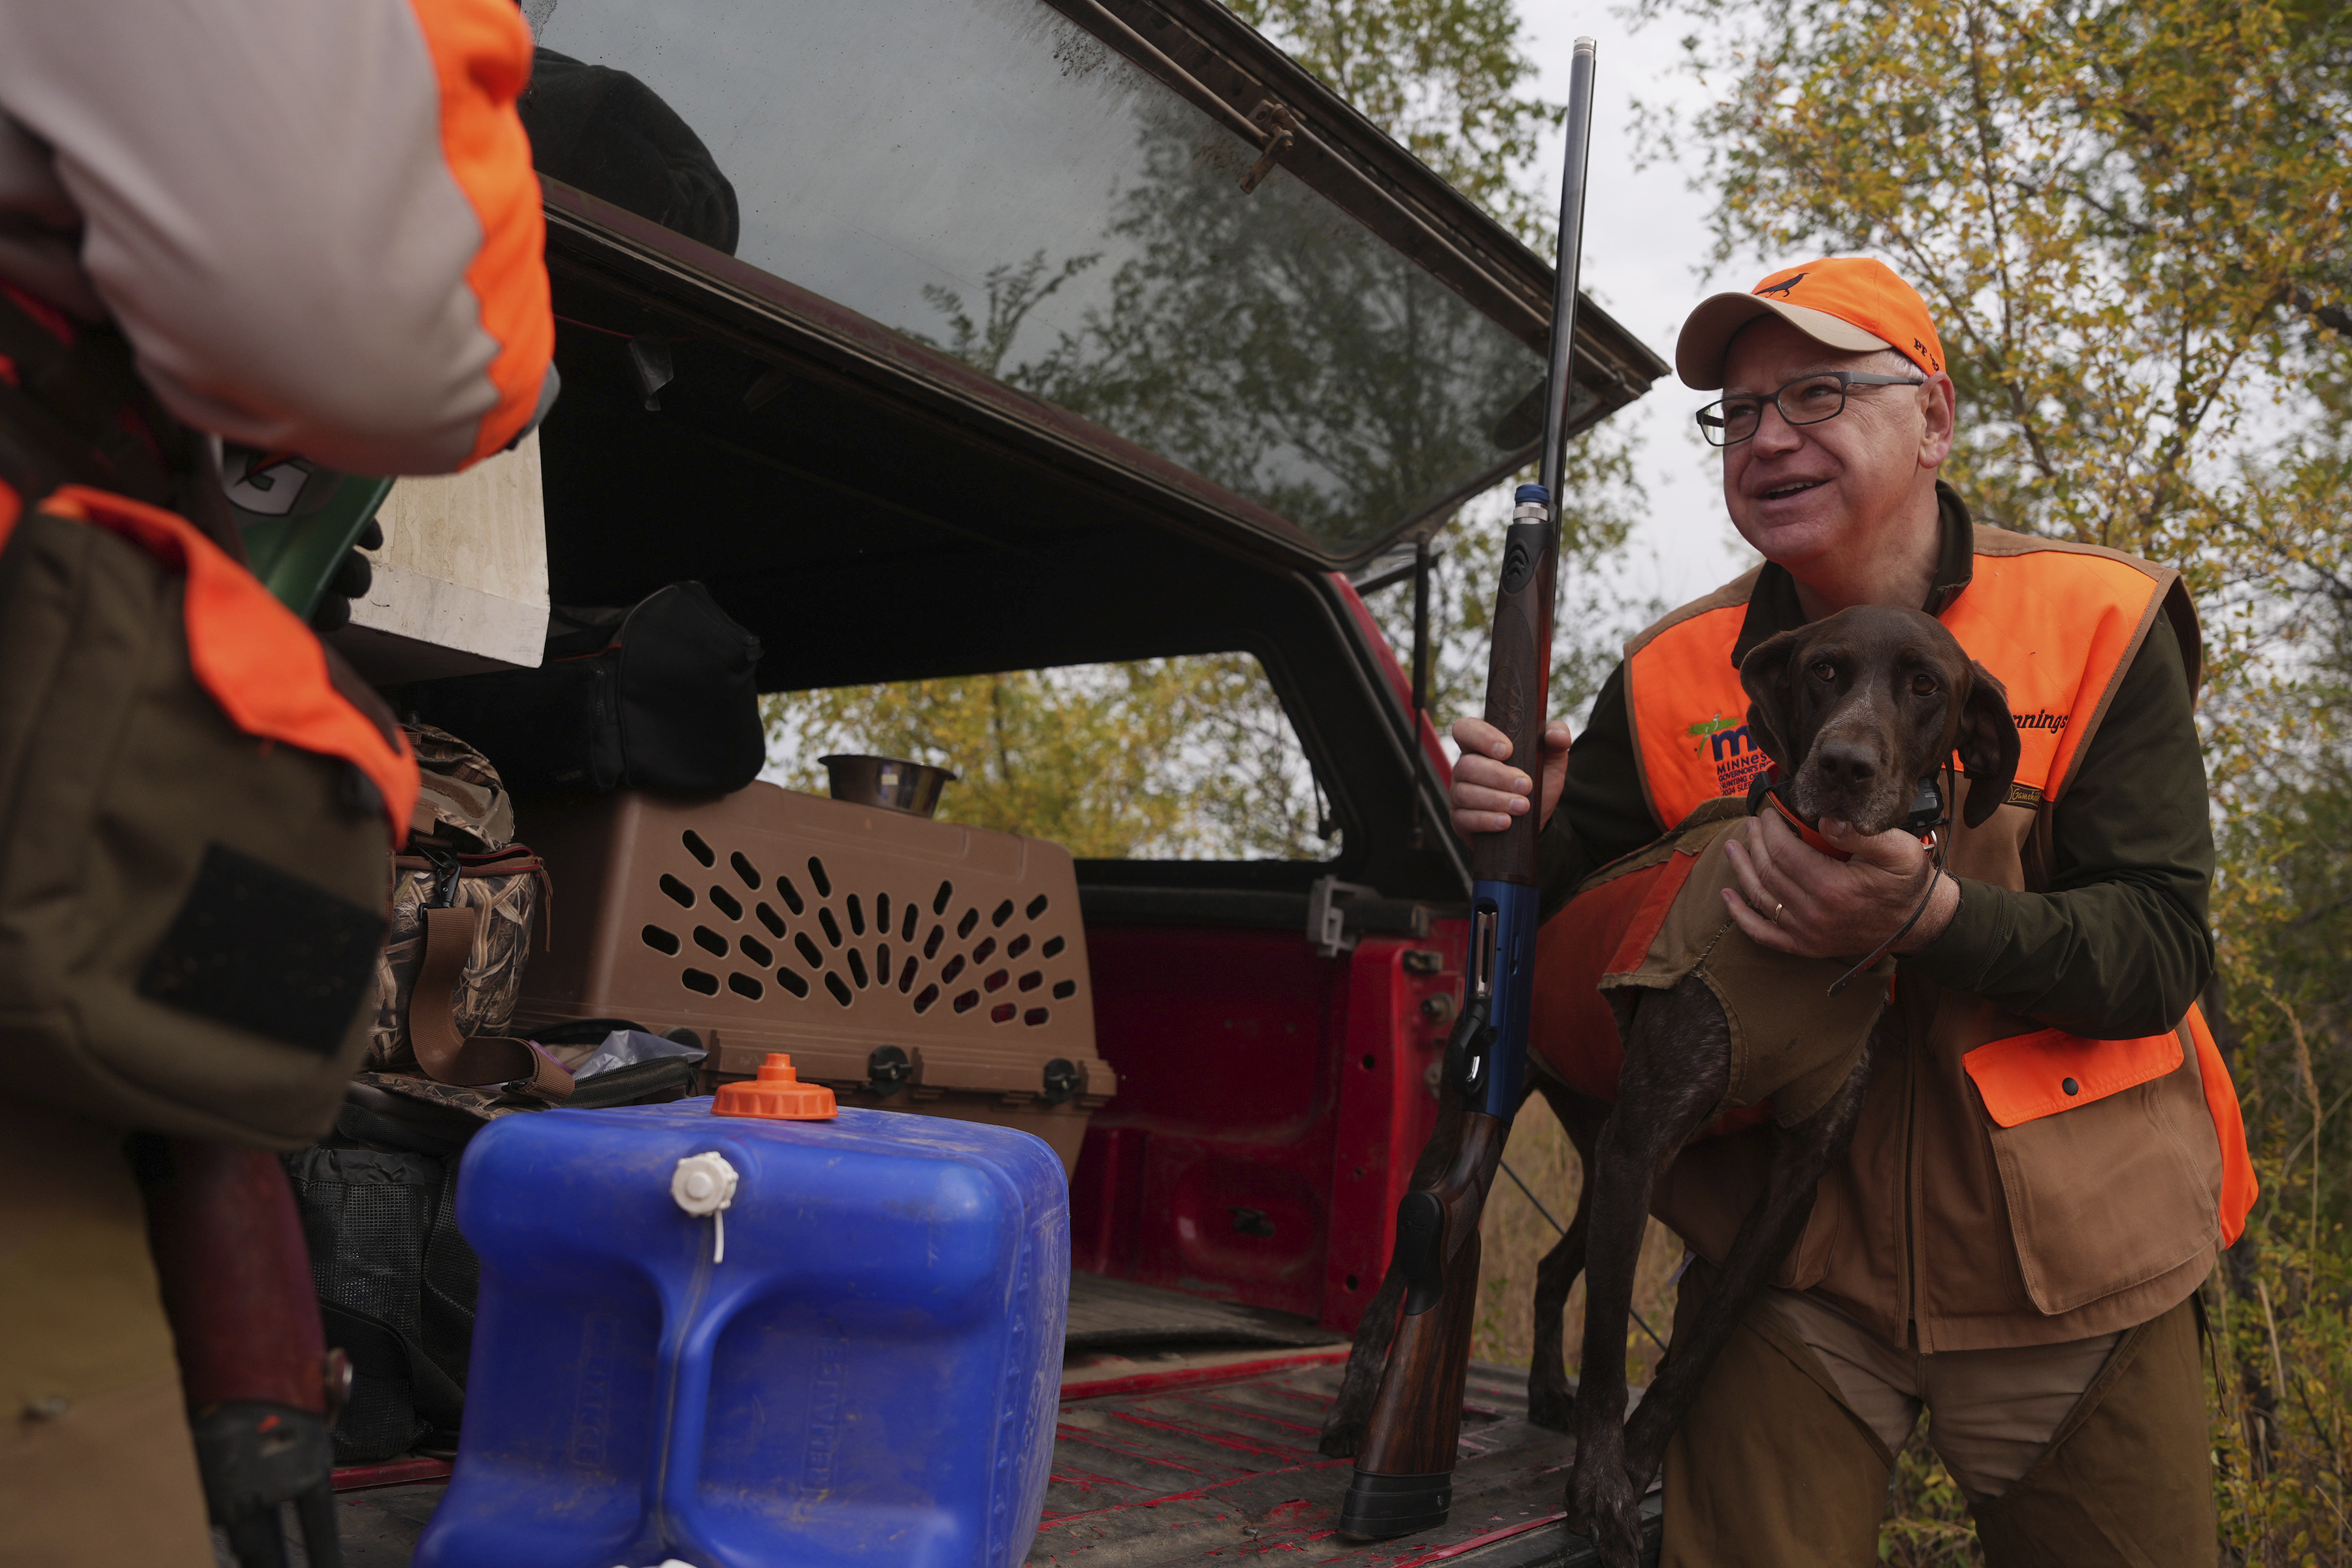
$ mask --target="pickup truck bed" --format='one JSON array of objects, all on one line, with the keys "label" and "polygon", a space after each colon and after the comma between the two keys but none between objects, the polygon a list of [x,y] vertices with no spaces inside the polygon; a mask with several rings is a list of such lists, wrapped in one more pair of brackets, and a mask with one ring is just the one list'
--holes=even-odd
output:
[{"label": "pickup truck bed", "polygon": [[[1353,1467],[1316,1453],[1317,1433],[1339,1384],[1347,1343],[1307,1320],[1082,1273],[1074,1277],[1061,1414],[1051,1483],[1030,1564],[1060,1568],[1148,1568],[1271,1556],[1286,1564],[1346,1564],[1349,1568],[1577,1568],[1592,1561],[1589,1544],[1559,1523],[1560,1486],[1572,1439],[1527,1422],[1523,1371],[1474,1363],[1467,1388],[1453,1517],[1444,1528],[1371,1546],[1339,1542],[1331,1528]],[[442,1489],[393,1465],[341,1471],[345,1568],[404,1568]],[[1652,1496],[1648,1562],[1656,1558],[1656,1497]]]}]

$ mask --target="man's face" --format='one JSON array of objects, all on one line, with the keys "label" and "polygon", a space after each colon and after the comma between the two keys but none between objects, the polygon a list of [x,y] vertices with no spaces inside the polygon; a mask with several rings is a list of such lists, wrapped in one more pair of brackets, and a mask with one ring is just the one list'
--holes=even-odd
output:
[{"label": "man's face", "polygon": [[[1843,412],[1828,421],[1791,427],[1768,402],[1757,434],[1748,441],[1722,450],[1726,509],[1741,536],[1768,559],[1799,572],[1806,562],[1837,552],[1856,552],[1931,478],[1950,446],[1949,385],[1939,378],[1929,385],[1852,388]],[[1846,353],[1827,348],[1780,319],[1767,317],[1735,337],[1726,363],[1726,395],[1769,396],[1796,377],[1822,371],[1916,374],[1916,370],[1894,353]]]}]

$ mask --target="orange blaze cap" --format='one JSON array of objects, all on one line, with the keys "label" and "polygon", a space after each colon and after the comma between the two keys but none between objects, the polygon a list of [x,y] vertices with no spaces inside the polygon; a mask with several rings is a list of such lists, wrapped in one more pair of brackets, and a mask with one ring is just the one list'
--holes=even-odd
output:
[{"label": "orange blaze cap", "polygon": [[1823,345],[1847,353],[1893,349],[1930,375],[1944,371],[1943,351],[1923,299],[1883,262],[1862,258],[1832,258],[1775,270],[1748,293],[1720,293],[1705,300],[1687,318],[1678,337],[1675,357],[1680,380],[1695,390],[1719,390],[1725,385],[1725,365],[1730,342],[1740,330],[1767,314],[1778,316]]},{"label": "orange blaze cap", "polygon": [[822,1085],[801,1083],[787,1053],[769,1053],[753,1080],[729,1082],[719,1087],[710,1110],[713,1115],[778,1120],[828,1120],[838,1115],[834,1090]]}]

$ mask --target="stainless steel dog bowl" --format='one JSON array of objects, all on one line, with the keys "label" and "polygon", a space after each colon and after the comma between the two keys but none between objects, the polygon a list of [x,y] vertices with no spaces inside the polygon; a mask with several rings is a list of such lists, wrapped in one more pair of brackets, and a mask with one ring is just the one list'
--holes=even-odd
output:
[{"label": "stainless steel dog bowl", "polygon": [[959,776],[945,769],[902,759],[858,754],[830,754],[818,759],[829,773],[829,793],[833,798],[929,818],[934,816],[943,787]]}]

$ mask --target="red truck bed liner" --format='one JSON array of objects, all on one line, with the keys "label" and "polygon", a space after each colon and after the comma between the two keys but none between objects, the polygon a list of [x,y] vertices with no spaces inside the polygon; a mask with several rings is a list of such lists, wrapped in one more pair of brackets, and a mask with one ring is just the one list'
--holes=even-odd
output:
[{"label": "red truck bed liner", "polygon": [[[1341,1542],[1331,1529],[1353,1466],[1315,1451],[1320,1426],[1339,1386],[1347,1346],[1337,1335],[1304,1319],[1083,1274],[1074,1279],[1064,1394],[1051,1482],[1030,1563],[1065,1568],[1157,1568],[1267,1556],[1290,1563],[1345,1563],[1350,1568],[1531,1568],[1590,1563],[1590,1546],[1559,1523],[1559,1496],[1573,1440],[1527,1422],[1524,1372],[1474,1363],[1468,1381],[1453,1516],[1443,1528],[1370,1546]],[[447,1473],[439,1461],[407,1459],[340,1470],[346,1568],[404,1568]]]},{"label": "red truck bed liner", "polygon": [[1559,1524],[1559,1496],[1573,1440],[1527,1423],[1524,1372],[1474,1363],[1465,1394],[1464,1427],[1452,1517],[1444,1527],[1370,1547],[1340,1542],[1332,1528],[1352,1470],[1351,1460],[1325,1458],[1316,1451],[1318,1432],[1340,1381],[1343,1353],[1328,1350],[1154,1378],[1145,1373],[1115,1384],[1066,1381],[1053,1476],[1032,1563],[1086,1568],[1147,1568],[1265,1555],[1297,1563],[1347,1563],[1352,1568],[1412,1568],[1442,1563],[1481,1568],[1590,1562],[1589,1546]]}]

